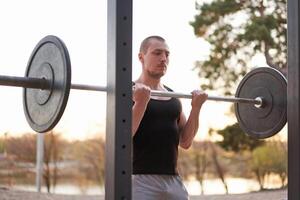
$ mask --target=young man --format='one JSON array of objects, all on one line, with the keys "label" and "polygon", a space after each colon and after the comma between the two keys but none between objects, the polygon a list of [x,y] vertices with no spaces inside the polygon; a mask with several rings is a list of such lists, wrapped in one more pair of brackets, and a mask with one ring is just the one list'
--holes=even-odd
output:
[{"label": "young man", "polygon": [[142,65],[142,72],[139,78],[135,82],[133,92],[133,98],[134,104],[132,110],[133,158],[133,168],[132,191],[134,200],[184,200],[189,199],[188,194],[177,171],[178,146],[188,150],[191,145],[199,125],[199,115],[202,104],[207,100],[207,94],[199,90],[192,91],[191,111],[187,121],[182,111],[181,103],[178,98],[160,97],[151,97],[151,90],[170,91],[172,90],[161,83],[161,79],[166,73],[169,61],[169,50],[168,46],[163,38],[159,36],[150,36],[141,43],[139,55],[139,59]]}]

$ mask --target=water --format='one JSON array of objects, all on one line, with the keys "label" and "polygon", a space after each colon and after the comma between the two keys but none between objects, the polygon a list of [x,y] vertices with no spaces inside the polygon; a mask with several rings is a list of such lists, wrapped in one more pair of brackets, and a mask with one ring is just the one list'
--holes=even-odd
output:
[{"label": "water", "polygon": [[[237,194],[246,193],[259,190],[259,186],[258,184],[255,180],[239,178],[227,178],[226,181],[228,188],[228,192],[231,194]],[[221,180],[217,179],[214,179],[210,180],[205,180],[203,184],[204,194],[226,194],[226,191]],[[201,187],[199,182],[195,180],[190,180],[192,181],[184,182],[184,183],[190,195],[200,195],[201,193]]]},{"label": "water", "polygon": [[[83,187],[78,186],[73,184],[58,184],[55,189],[50,192],[57,194],[70,194],[74,195],[78,194],[95,195],[104,195],[104,188],[96,185],[91,185]],[[228,188],[229,194],[237,194],[246,193],[254,191],[258,191],[260,189],[259,185],[256,181],[251,179],[237,178],[227,178],[226,181]],[[225,194],[226,192],[224,187],[220,179],[211,179],[209,180],[204,180],[204,194]],[[184,183],[190,195],[201,195],[201,187],[198,181],[195,180],[185,181]],[[272,179],[267,180],[266,188],[270,189],[273,188],[278,188],[281,186],[278,179],[270,178]],[[35,185],[16,185],[11,188],[15,189],[29,191],[37,191]],[[42,192],[47,192],[46,187],[42,187]]]},{"label": "water", "polygon": [[[104,187],[98,186],[88,186],[83,188],[73,184],[57,184],[55,188],[56,189],[51,189],[51,193],[58,194],[76,195],[80,194],[95,195],[103,195],[104,193]],[[24,191],[32,191],[36,192],[37,190],[35,185],[16,185],[11,188]],[[47,189],[44,185],[41,189],[41,192],[47,193]]]},{"label": "water", "polygon": [[[253,179],[237,178],[226,178],[225,180],[227,184],[229,194],[238,194],[247,193],[260,190],[260,187],[257,181]],[[204,194],[226,194],[226,191],[223,184],[220,179],[207,179],[209,180],[204,180],[203,186],[204,192]],[[200,195],[201,193],[201,186],[199,182],[195,180],[191,180],[189,181],[184,183],[190,195]],[[279,188],[281,187],[281,183],[279,177],[274,175],[271,175],[266,177],[265,182],[265,186],[264,184],[265,189],[272,189]]]}]

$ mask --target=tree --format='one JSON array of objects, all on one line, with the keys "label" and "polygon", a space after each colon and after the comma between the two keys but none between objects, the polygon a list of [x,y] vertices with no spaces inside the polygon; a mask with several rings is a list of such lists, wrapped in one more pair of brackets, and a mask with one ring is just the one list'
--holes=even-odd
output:
[{"label": "tree", "polygon": [[53,187],[54,189],[57,183],[58,175],[58,169],[57,164],[58,162],[63,160],[63,150],[66,145],[66,141],[61,138],[61,134],[51,131],[45,135],[44,146],[44,171],[43,176],[46,186],[48,194],[49,192],[50,194],[50,188]]},{"label": "tree", "polygon": [[261,189],[264,189],[264,184],[265,176],[272,173],[276,174],[280,177],[282,185],[282,187],[284,187],[286,178],[287,176],[287,152],[285,151],[281,142],[269,142],[269,143],[263,146],[257,148],[253,151],[252,158],[250,165],[252,169],[255,174],[258,181]]},{"label": "tree", "polygon": [[225,90],[225,93],[232,93],[232,89],[235,88],[236,82],[250,69],[249,63],[255,55],[263,55],[267,64],[271,67],[278,69],[286,75],[287,69],[287,19],[286,0],[214,0],[209,3],[200,4],[196,3],[196,8],[200,13],[194,17],[194,21],[190,22],[196,36],[204,38],[210,45],[210,54],[206,60],[197,61],[195,68],[199,70],[199,77],[207,79],[207,84],[202,85],[202,89],[216,89],[220,88]]},{"label": "tree", "polygon": [[4,153],[5,151],[5,138],[1,137],[0,138],[0,154]]},{"label": "tree", "polygon": [[253,151],[251,163],[251,168],[253,171],[260,186],[261,191],[262,190],[264,189],[265,179],[266,175],[270,173],[270,169],[268,168],[270,165],[270,164],[272,161],[269,156],[270,156],[270,149],[266,146],[261,146],[263,147],[259,147]]},{"label": "tree", "polygon": [[81,144],[80,152],[76,152],[77,159],[82,163],[80,171],[83,173],[86,180],[92,180],[96,182],[101,186],[104,184],[105,167],[104,162],[105,164],[105,142],[101,137],[97,137],[97,138],[90,139],[85,141]]},{"label": "tree", "polygon": [[16,157],[16,161],[18,162],[22,162],[35,163],[36,161],[36,134],[26,133],[25,133],[20,137],[8,137],[7,139],[6,146],[8,155],[9,154]]},{"label": "tree", "polygon": [[194,148],[194,154],[195,172],[196,178],[199,182],[201,186],[201,194],[204,194],[204,176],[209,163],[208,158],[208,148],[209,142],[194,142],[193,146]]},{"label": "tree", "polygon": [[216,172],[218,176],[222,182],[225,190],[226,192],[227,195],[228,193],[228,187],[227,183],[225,179],[225,175],[226,171],[224,167],[221,164],[218,158],[218,154],[214,145],[211,141],[209,144],[209,145],[212,151],[211,157],[212,155],[212,161],[215,167]]},{"label": "tree", "polygon": [[256,139],[249,136],[241,130],[237,122],[236,124],[226,126],[223,130],[218,130],[217,133],[223,137],[223,141],[217,142],[224,150],[228,151],[241,152],[239,151],[249,150],[251,151],[257,147],[262,145],[265,142],[262,140]]},{"label": "tree", "polygon": [[181,177],[185,180],[187,180],[191,177],[193,177],[196,169],[194,168],[196,167],[194,164],[194,156],[196,151],[195,150],[193,147],[194,145],[188,150],[180,148],[178,150],[178,157],[177,168]]},{"label": "tree", "polygon": [[223,156],[220,150],[216,144],[210,141],[202,141],[200,142],[194,141],[191,149],[187,151],[179,149],[179,154],[180,154],[178,162],[178,167],[180,175],[185,179],[187,179],[190,177],[195,177],[197,181],[199,181],[201,188],[201,193],[204,194],[204,182],[205,176],[218,177],[221,181],[224,186],[226,193],[228,193],[228,187],[225,178],[225,174],[227,170],[224,166],[224,161]]},{"label": "tree", "polygon": [[270,162],[268,167],[269,167],[270,172],[275,174],[278,175],[281,181],[281,185],[282,189],[285,185],[285,183],[287,176],[287,156],[286,143],[285,143],[281,141],[273,141],[268,143],[267,148],[268,148],[270,153],[269,157],[272,162]]}]

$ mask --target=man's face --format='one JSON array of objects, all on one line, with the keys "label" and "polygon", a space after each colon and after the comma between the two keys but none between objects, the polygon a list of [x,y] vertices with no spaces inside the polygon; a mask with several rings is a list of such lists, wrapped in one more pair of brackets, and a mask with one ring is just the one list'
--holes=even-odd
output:
[{"label": "man's face", "polygon": [[168,63],[169,63],[169,49],[166,43],[155,39],[152,39],[148,48],[146,52],[147,53],[141,53],[139,54],[139,58],[142,64],[143,68],[143,72],[152,77],[158,79],[162,77],[166,72]]}]

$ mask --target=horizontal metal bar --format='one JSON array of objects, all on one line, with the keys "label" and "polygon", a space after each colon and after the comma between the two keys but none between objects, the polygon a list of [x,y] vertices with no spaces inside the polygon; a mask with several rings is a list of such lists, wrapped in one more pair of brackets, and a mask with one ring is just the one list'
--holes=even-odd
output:
[{"label": "horizontal metal bar", "polygon": [[192,94],[190,94],[178,93],[165,91],[151,90],[151,96],[164,97],[168,97],[181,98],[185,98],[192,99]]},{"label": "horizontal metal bar", "polygon": [[45,89],[50,89],[52,85],[51,86],[51,82],[46,80],[47,79],[41,78],[26,77],[8,76],[0,75],[0,85],[5,86],[23,87],[26,88]]},{"label": "horizontal metal bar", "polygon": [[88,85],[82,84],[71,84],[71,89],[83,90],[96,91],[106,92],[107,91],[107,87],[103,86]]},{"label": "horizontal metal bar", "polygon": [[[225,102],[244,103],[259,105],[263,104],[261,98],[257,99],[242,98],[232,97],[224,97],[212,96],[208,96],[208,100],[222,101]],[[151,96],[162,97],[184,98],[192,99],[192,94],[188,94],[172,92],[165,91],[151,90]],[[106,92],[107,90],[108,89],[104,86],[85,85],[83,84],[72,84],[71,88],[74,89],[82,90],[99,91]]]},{"label": "horizontal metal bar", "polygon": [[[262,102],[261,98],[253,99],[246,98],[230,97],[221,97],[208,95],[208,100],[221,101],[225,102],[242,103],[246,103],[260,105],[262,104]],[[185,98],[192,99],[192,94],[188,94],[172,92],[164,91],[152,90],[151,92],[151,96],[169,97],[180,98]]]},{"label": "horizontal metal bar", "polygon": [[[9,86],[40,89],[50,89],[51,87],[51,81],[47,81],[46,79],[42,78],[25,77],[7,76],[0,75],[0,85]],[[254,104],[260,106],[261,106],[263,102],[261,98],[252,99],[246,98],[228,97],[208,96],[208,100],[222,101],[225,102],[243,103]],[[165,97],[184,98],[192,99],[192,94],[188,94],[180,93],[165,91],[151,90],[151,96],[161,97]],[[95,91],[107,92],[107,87],[103,86],[99,86],[82,84],[71,84],[71,89]]]},{"label": "horizontal metal bar", "polygon": [[[42,89],[50,89],[51,87],[51,82],[43,78],[24,77],[10,76],[0,75],[0,85],[5,86],[21,87],[25,88]],[[102,86],[89,85],[79,84],[72,84],[71,87],[71,89],[83,90],[98,91],[107,91],[106,87]]]}]

